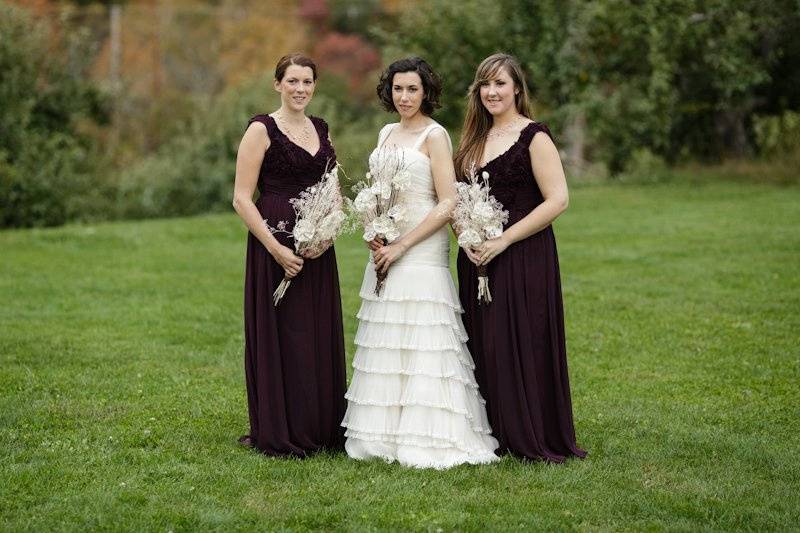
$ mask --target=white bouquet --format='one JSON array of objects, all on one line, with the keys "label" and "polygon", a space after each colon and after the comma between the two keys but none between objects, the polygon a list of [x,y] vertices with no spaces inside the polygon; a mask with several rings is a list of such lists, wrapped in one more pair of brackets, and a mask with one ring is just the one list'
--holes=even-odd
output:
[{"label": "white bouquet", "polygon": [[[365,179],[354,186],[355,198],[349,205],[353,215],[363,227],[363,239],[368,242],[377,238],[385,244],[391,243],[401,235],[397,225],[405,219],[406,209],[399,193],[407,189],[410,183],[411,177],[404,166],[400,150],[388,148],[382,148],[371,158],[369,171],[365,174]],[[379,294],[387,273],[376,272],[377,278],[375,293]]]},{"label": "white bouquet", "polygon": [[[278,232],[290,234],[294,237],[295,252],[299,255],[312,251],[320,250],[331,243],[343,230],[346,216],[342,208],[342,198],[339,185],[338,172],[339,164],[329,171],[325,172],[319,182],[307,188],[296,197],[289,200],[296,214],[295,224],[292,231],[286,231],[287,221],[282,221],[277,224],[277,228],[268,227],[273,233]],[[291,282],[291,278],[285,276],[273,294],[273,302],[276,307],[285,294]]]},{"label": "white bouquet", "polygon": [[[490,194],[489,177],[488,172],[484,171],[479,179],[473,163],[470,170],[467,182],[456,182],[456,206],[453,213],[453,221],[455,226],[459,231],[458,242],[459,246],[465,249],[479,247],[485,240],[499,237],[503,231],[503,226],[508,220],[508,213],[497,199]],[[488,303],[492,301],[488,280],[488,271],[486,265],[478,265],[478,301],[482,303]]]}]

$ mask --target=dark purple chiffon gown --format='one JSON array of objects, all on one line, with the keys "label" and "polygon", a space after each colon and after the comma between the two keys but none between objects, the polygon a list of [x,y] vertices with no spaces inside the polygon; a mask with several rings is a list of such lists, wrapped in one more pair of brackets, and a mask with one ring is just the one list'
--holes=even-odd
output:
[{"label": "dark purple chiffon gown", "polygon": [[[488,264],[489,283],[493,301],[488,305],[479,305],[477,298],[477,268],[460,249],[457,262],[460,298],[465,311],[463,318],[469,337],[468,346],[476,365],[476,379],[487,404],[487,411],[493,434],[501,444],[498,453],[509,453],[526,459],[562,462],[569,456],[583,457],[587,454],[576,445],[567,367],[561,287],[556,245],[552,225],[510,246]],[[510,213],[506,227],[517,222],[544,200],[534,178],[530,161],[529,146],[536,132],[550,133],[545,125],[534,122],[524,128],[515,144],[506,152],[486,164],[479,172],[488,171],[492,193]]]},{"label": "dark purple chiffon gown", "polygon": [[[305,260],[302,270],[294,279],[279,306],[273,306],[272,294],[284,276],[284,270],[267,251],[258,239],[248,233],[244,306],[245,342],[245,368],[250,425],[250,444],[265,454],[280,456],[304,456],[323,449],[337,449],[343,446],[343,429],[340,425],[345,409],[344,395],[346,382],[345,359],[341,304],[335,252],[333,246],[317,259]],[[258,182],[260,197],[255,203],[262,215],[274,228],[281,219],[288,221],[290,231],[296,215],[288,201],[314,183],[335,163],[335,152],[328,138],[327,124],[320,118],[311,117],[320,140],[320,150],[314,156],[289,140],[278,128],[274,120],[269,115],[256,115],[249,122],[259,121],[266,126],[271,143],[264,156]],[[294,249],[291,235],[279,233],[275,237],[283,244]]]}]

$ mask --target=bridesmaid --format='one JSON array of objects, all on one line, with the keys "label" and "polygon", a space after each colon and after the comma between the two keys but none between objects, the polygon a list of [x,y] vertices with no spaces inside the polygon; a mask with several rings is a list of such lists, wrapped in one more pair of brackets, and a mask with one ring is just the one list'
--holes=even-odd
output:
[{"label": "bridesmaid", "polygon": [[[245,341],[245,368],[250,426],[250,432],[238,441],[269,455],[302,457],[325,448],[340,448],[343,444],[343,430],[339,425],[345,410],[345,357],[340,296],[335,253],[332,247],[315,251],[301,258],[295,255],[292,236],[283,234],[272,235],[265,225],[276,226],[281,219],[288,221],[290,231],[295,215],[289,200],[318,180],[335,162],[335,154],[324,119],[305,116],[305,109],[313,95],[318,74],[312,60],[298,53],[282,57],[276,66],[274,87],[281,97],[281,107],[270,115],[255,115],[249,123],[238,150],[233,206],[248,228],[244,307]],[[278,308],[273,306],[271,295],[285,275],[294,279]],[[257,187],[260,194],[255,203],[252,198]]]},{"label": "bridesmaid", "polygon": [[[455,157],[456,172],[465,176],[473,162],[479,172],[488,171],[493,194],[509,212],[509,220],[501,236],[485,242],[480,248],[466,252],[460,249],[457,263],[460,298],[465,310],[464,321],[469,337],[468,345],[476,364],[476,377],[487,405],[490,424],[500,444],[499,453],[509,453],[526,459],[562,462],[569,456],[583,457],[587,454],[576,445],[567,368],[560,276],[554,234],[551,224],[568,206],[567,185],[558,152],[545,125],[531,120],[524,74],[515,58],[506,54],[494,54],[479,65],[468,95],[468,105],[461,142]],[[477,298],[477,265],[487,265],[493,302],[488,305],[479,305]]]}]

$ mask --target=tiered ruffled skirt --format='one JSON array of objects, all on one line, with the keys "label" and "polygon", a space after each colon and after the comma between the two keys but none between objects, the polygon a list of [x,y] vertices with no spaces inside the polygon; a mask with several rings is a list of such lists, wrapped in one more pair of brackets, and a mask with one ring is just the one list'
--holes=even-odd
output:
[{"label": "tiered ruffled skirt", "polygon": [[360,321],[355,340],[357,348],[353,361],[354,375],[347,394],[348,406],[342,424],[346,429],[346,451],[352,458],[363,459],[378,457],[412,467],[442,469],[465,463],[476,464],[499,460],[494,451],[499,445],[492,436],[485,409],[473,372],[474,364],[465,344],[467,337],[461,319],[457,293],[447,267],[413,264],[394,264],[379,296],[374,293],[376,278],[373,263],[367,264],[360,293],[362,304],[357,316]]}]

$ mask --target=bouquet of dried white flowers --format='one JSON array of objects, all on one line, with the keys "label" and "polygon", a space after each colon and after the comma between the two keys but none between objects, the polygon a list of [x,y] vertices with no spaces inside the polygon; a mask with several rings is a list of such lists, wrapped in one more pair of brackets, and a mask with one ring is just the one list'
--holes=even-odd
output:
[{"label": "bouquet of dried white flowers", "polygon": [[[296,197],[289,200],[296,214],[295,224],[291,231],[287,231],[288,221],[279,222],[276,228],[268,227],[273,233],[280,232],[290,234],[294,237],[295,252],[299,255],[312,251],[318,251],[329,245],[344,230],[344,223],[347,218],[342,208],[343,204],[339,184],[338,174],[339,164],[325,172],[319,182],[307,188]],[[273,294],[273,302],[276,307],[285,294],[291,283],[291,279],[285,276]]]},{"label": "bouquet of dried white flowers", "polygon": [[[485,240],[499,237],[503,231],[503,226],[508,220],[508,213],[497,199],[490,194],[489,177],[488,172],[483,171],[479,180],[474,163],[470,168],[467,182],[456,182],[456,206],[453,212],[453,224],[459,230],[458,242],[459,246],[465,249],[474,248],[481,245]],[[488,282],[488,271],[486,265],[478,265],[478,301],[482,303],[490,303],[492,299]]]},{"label": "bouquet of dried white flowers", "polygon": [[[370,167],[363,181],[357,183],[353,188],[356,195],[354,200],[349,205],[354,216],[364,228],[363,239],[368,242],[378,238],[385,244],[391,243],[401,235],[398,224],[403,221],[406,213],[406,207],[402,201],[400,193],[409,187],[411,176],[405,168],[401,151],[391,148],[382,148],[370,160]],[[387,274],[376,271],[377,281],[375,293],[379,294]]]}]

